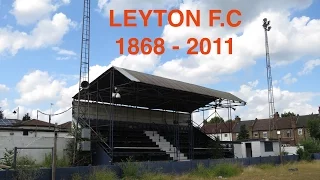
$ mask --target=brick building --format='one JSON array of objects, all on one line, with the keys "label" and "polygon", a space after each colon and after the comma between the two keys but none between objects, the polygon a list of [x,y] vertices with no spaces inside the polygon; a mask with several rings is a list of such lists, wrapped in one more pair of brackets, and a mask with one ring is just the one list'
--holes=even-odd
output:
[{"label": "brick building", "polygon": [[[229,121],[227,126],[225,121],[225,123],[217,123],[207,124],[202,127],[203,131],[205,128],[205,133],[211,136],[222,136],[227,134],[233,138],[222,138],[226,141],[236,141],[239,133],[241,125],[245,125],[249,133],[249,139],[263,139],[261,138],[269,139],[278,139],[277,131],[280,131],[281,135],[280,134],[282,144],[289,146],[297,145],[303,140],[304,140],[310,136],[307,130],[307,125],[309,120],[317,118],[320,120],[320,107],[318,108],[319,113],[317,114],[304,115],[302,116],[298,115],[289,117],[280,117],[277,112],[272,119],[265,119],[245,120],[241,121],[240,117],[236,117],[231,124]],[[229,127],[232,126],[232,128]]]}]

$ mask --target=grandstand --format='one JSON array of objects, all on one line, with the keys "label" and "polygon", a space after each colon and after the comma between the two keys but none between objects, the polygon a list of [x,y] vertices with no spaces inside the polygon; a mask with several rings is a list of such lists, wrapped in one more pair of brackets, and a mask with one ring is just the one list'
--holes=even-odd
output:
[{"label": "grandstand", "polygon": [[[79,124],[83,126],[82,137],[88,139],[82,142],[82,151],[86,151],[90,153],[93,165],[105,164],[124,161],[130,156],[136,161],[152,161],[169,160],[184,161],[192,159],[206,159],[214,157],[214,152],[211,148],[215,141],[205,135],[195,123],[192,118],[192,113],[196,111],[203,111],[218,107],[223,108],[238,106],[244,106],[246,103],[239,98],[229,93],[215,90],[183,82],[139,72],[117,67],[111,67],[88,85],[88,88],[80,91],[80,97],[77,93],[73,98],[73,121],[78,120]],[[86,118],[81,120],[79,107],[87,107]]]}]

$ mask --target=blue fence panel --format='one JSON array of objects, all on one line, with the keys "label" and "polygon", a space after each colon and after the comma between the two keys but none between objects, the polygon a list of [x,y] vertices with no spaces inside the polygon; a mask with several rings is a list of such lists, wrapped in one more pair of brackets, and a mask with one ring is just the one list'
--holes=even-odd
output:
[{"label": "blue fence panel", "polygon": [[[246,166],[262,164],[280,164],[280,156],[270,156],[268,157],[240,158],[232,159],[208,159],[204,160],[182,161],[179,162],[175,161],[163,161],[151,162],[153,161],[146,162],[134,163],[139,167],[140,173],[147,172],[152,172],[171,173],[180,174],[189,172],[197,167],[198,164],[202,164],[206,167],[213,167],[219,164],[228,163],[241,165]],[[73,174],[78,174],[85,179],[87,175],[95,169],[99,169],[104,168],[113,170],[119,177],[123,175],[121,168],[124,163],[118,163],[114,165],[94,166],[84,166],[76,167],[56,168],[56,179],[63,180],[68,180],[72,178]],[[7,170],[5,171],[0,171],[0,180],[13,180],[14,174],[15,172],[12,170]],[[47,168],[45,169],[41,169],[41,177],[36,180],[50,180],[52,176],[52,170]],[[291,162],[298,161],[298,155],[289,155],[287,156],[283,156],[283,162]],[[320,153],[314,154],[314,159],[320,159]]]},{"label": "blue fence panel", "polygon": [[320,160],[320,153],[314,153],[313,156],[314,159],[319,160]]}]

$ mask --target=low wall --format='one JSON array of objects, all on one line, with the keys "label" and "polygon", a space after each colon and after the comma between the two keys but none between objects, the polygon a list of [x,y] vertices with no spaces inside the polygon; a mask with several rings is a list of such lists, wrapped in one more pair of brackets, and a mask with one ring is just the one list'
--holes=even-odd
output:
[{"label": "low wall", "polygon": [[[13,150],[15,146],[16,147],[53,147],[54,142],[54,138],[52,137],[34,137],[12,136],[0,136],[0,158],[1,160],[4,156],[5,151],[6,153],[6,149],[11,150]],[[41,163],[44,160],[45,154],[51,153],[52,149],[19,149],[18,152],[17,156],[18,158],[22,156],[29,156],[34,159],[37,163]],[[69,140],[73,140],[70,138],[57,138],[57,155],[59,158],[64,156],[64,151]]]},{"label": "low wall", "polygon": [[[173,161],[151,162],[141,162],[137,164],[142,171],[156,172],[169,173],[179,174],[186,173],[193,169],[197,167],[200,163],[207,167],[217,165],[223,163],[236,163],[245,166],[269,163],[267,164],[279,164],[280,160],[279,156],[269,157],[265,157],[230,159],[216,159],[198,160],[179,162]],[[56,173],[56,180],[67,180],[71,179],[72,175],[76,173],[84,177],[93,170],[93,166],[88,166],[84,167],[75,167],[61,168],[57,168]],[[4,171],[0,171],[0,179],[7,180],[13,180],[14,175],[15,171],[11,170]],[[118,176],[122,176],[121,163],[116,163],[118,164],[107,166],[95,166],[95,168],[98,167],[103,168],[107,168],[111,169],[116,172]],[[41,177],[36,180],[51,180],[51,169],[41,169]],[[284,156],[283,159],[284,162],[291,162],[298,161],[298,156],[294,155],[290,155],[288,156]]]}]

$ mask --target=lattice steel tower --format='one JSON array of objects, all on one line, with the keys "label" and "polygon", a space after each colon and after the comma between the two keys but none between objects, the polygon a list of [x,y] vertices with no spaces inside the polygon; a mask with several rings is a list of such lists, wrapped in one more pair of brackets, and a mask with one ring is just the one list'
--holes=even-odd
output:
[{"label": "lattice steel tower", "polygon": [[[90,49],[90,0],[84,0],[83,13],[82,31],[82,35],[80,65],[79,91],[78,94],[77,109],[76,113],[77,113],[76,129],[78,129],[79,123],[82,128],[83,128],[87,126],[86,120],[88,120],[89,104],[89,93],[86,91],[89,87],[89,71]],[[78,140],[76,135],[75,139],[75,142],[73,158],[73,163],[75,163],[75,158]],[[82,99],[82,103],[80,103],[80,99]]]},{"label": "lattice steel tower", "polygon": [[268,32],[271,30],[270,21],[267,20],[267,18],[264,18],[263,21],[263,25],[262,25],[265,31],[265,39],[266,57],[266,61],[267,75],[268,89],[268,93],[269,111],[269,117],[271,118],[273,117],[275,113],[274,100],[273,91],[272,76],[271,71],[270,58],[269,51],[268,36]]}]

